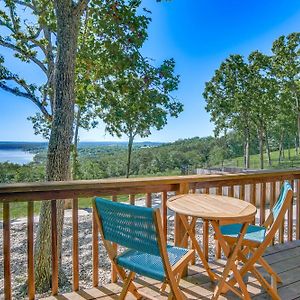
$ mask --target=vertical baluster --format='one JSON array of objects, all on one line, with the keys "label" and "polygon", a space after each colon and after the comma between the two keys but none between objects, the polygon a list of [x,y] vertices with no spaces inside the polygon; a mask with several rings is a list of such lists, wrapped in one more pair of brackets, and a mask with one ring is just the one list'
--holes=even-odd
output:
[{"label": "vertical baluster", "polygon": [[239,199],[244,200],[245,200],[245,186],[243,183],[241,186],[240,184],[239,191]]},{"label": "vertical baluster", "polygon": [[96,287],[98,286],[99,282],[99,272],[98,274],[99,268],[99,254],[98,235],[98,226],[96,220],[96,213],[98,213],[94,210],[93,209],[92,220],[92,254],[93,266],[92,264],[93,272],[93,286]]},{"label": "vertical baluster", "polygon": [[168,226],[167,213],[167,192],[165,191],[163,191],[161,195],[162,199],[162,214],[163,226],[163,230],[165,237],[166,242],[167,240],[167,230]]},{"label": "vertical baluster", "polygon": [[228,195],[229,197],[233,197],[234,193],[234,186],[228,186]]},{"label": "vertical baluster", "polygon": [[34,235],[33,231],[34,221],[34,203],[31,201],[27,203],[27,252],[28,284],[28,296],[29,300],[33,300],[35,297],[35,288],[34,267]]},{"label": "vertical baluster", "polygon": [[296,197],[296,239],[299,240],[300,238],[300,181],[298,178],[297,180]]},{"label": "vertical baluster", "polygon": [[265,222],[265,218],[266,196],[266,183],[262,182],[260,188],[260,225],[261,225]]},{"label": "vertical baluster", "polygon": [[[279,243],[284,243],[284,233],[285,221],[285,217],[284,217],[280,226],[279,231]],[[281,180],[279,187],[280,185],[280,190],[281,188],[283,184],[283,183]]]},{"label": "vertical baluster", "polygon": [[[118,282],[117,281],[117,272],[116,268],[112,265],[111,266],[111,281],[114,283]],[[117,245],[116,243],[113,243],[112,246],[115,252],[116,251],[118,250]],[[117,196],[115,195],[112,196],[112,201],[115,202],[117,202]]]},{"label": "vertical baluster", "polygon": [[129,201],[131,205],[135,205],[135,195],[134,194],[130,194],[129,197]]},{"label": "vertical baluster", "polygon": [[12,298],[11,285],[11,278],[10,257],[10,204],[8,203],[3,203],[3,248],[4,270],[4,294],[5,300],[11,300]]},{"label": "vertical baluster", "polygon": [[275,202],[276,194],[276,182],[270,182],[270,211],[273,207]]},{"label": "vertical baluster", "polygon": [[[290,206],[288,210],[288,241],[292,241],[293,239],[293,208],[294,198],[294,194],[290,205]],[[293,190],[293,195],[294,193],[294,181],[291,181],[291,185]]]},{"label": "vertical baluster", "polygon": [[72,244],[72,263],[73,269],[72,267],[73,275],[72,273],[73,284],[73,288],[74,292],[79,290],[79,259],[78,238],[78,198],[74,198],[72,201],[72,237],[73,235]]},{"label": "vertical baluster", "polygon": [[[255,206],[256,206],[256,183],[252,184],[250,186],[250,203]],[[253,221],[253,224],[257,223],[256,222],[256,216]]]},{"label": "vertical baluster", "polygon": [[52,246],[52,295],[57,295],[58,291],[58,258],[57,237],[57,209],[56,200],[51,200],[51,226]]},{"label": "vertical baluster", "polygon": [[[269,209],[270,207],[270,212],[268,213],[271,213],[271,211],[274,205],[276,196],[276,182],[271,182],[270,185],[270,204]],[[275,241],[275,236],[272,240],[272,245],[274,245]]]},{"label": "vertical baluster", "polygon": [[152,194],[151,193],[147,193],[146,196],[146,206],[148,207],[152,207]]}]

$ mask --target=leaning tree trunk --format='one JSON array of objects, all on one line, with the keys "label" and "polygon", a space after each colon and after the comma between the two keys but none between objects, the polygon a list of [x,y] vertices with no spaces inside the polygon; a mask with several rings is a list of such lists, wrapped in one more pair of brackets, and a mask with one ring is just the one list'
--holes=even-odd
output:
[{"label": "leaning tree trunk", "polygon": [[[54,107],[55,107],[47,156],[46,177],[47,181],[63,181],[69,179],[70,172],[69,168],[70,156],[70,151],[73,133],[74,106],[75,92],[75,66],[79,21],[79,16],[75,11],[73,1],[57,0],[55,9],[57,20],[57,57],[55,69],[55,76]],[[41,207],[39,225],[35,248],[35,276],[37,289],[41,291],[49,290],[51,286],[52,275],[51,260],[51,249],[52,245],[51,240],[51,201],[44,201]],[[57,226],[58,232],[57,241],[59,262],[61,262],[61,252],[64,209],[64,201],[57,201]]]},{"label": "leaning tree trunk", "polygon": [[132,149],[134,137],[131,135],[129,136],[128,149],[127,163],[126,168],[126,178],[129,178],[130,173],[131,159]]}]

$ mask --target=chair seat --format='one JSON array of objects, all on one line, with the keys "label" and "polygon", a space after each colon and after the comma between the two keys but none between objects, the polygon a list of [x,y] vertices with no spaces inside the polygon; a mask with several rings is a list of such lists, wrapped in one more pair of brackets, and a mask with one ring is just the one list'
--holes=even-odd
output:
[{"label": "chair seat", "polygon": [[[249,225],[247,229],[247,231],[244,237],[244,240],[249,241],[260,243],[264,241],[266,233],[266,228],[262,226],[250,225]],[[227,225],[224,225],[220,226],[220,230],[222,234],[222,235],[234,238],[238,238],[237,237],[240,232],[242,225],[243,224],[231,224]]]},{"label": "chair seat", "polygon": [[[164,281],[166,277],[162,260],[160,256],[153,255],[142,252],[135,250],[128,250],[123,253],[116,258],[117,264],[138,274],[155,279],[160,281]],[[170,263],[171,266],[173,266],[190,250],[183,248],[167,246],[167,250]]]}]

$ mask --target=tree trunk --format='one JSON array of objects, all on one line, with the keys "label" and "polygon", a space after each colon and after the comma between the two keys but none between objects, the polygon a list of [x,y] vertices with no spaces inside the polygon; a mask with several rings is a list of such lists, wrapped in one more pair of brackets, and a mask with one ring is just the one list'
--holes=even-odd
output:
[{"label": "tree trunk", "polygon": [[[80,123],[81,111],[79,107],[76,115],[75,122],[74,139],[73,146],[71,151],[72,155],[72,159],[71,176],[71,180],[75,180],[78,178],[79,168],[78,153],[79,133],[79,125]],[[73,206],[73,199],[66,199],[65,202],[64,209],[71,209]]]},{"label": "tree trunk", "polygon": [[288,159],[290,162],[291,158],[290,146],[290,142],[288,140]]},{"label": "tree trunk", "polygon": [[266,148],[266,152],[268,159],[268,165],[271,166],[272,166],[271,151],[270,152],[269,138],[267,129],[265,129],[265,138]]},{"label": "tree trunk", "polygon": [[264,169],[264,157],[263,153],[264,155],[263,148],[263,131],[261,127],[259,130],[259,145],[260,161],[260,169]]},{"label": "tree trunk", "polygon": [[280,138],[279,147],[279,151],[278,162],[280,165],[281,161],[282,154],[283,144],[283,133],[282,131]]},{"label": "tree trunk", "polygon": [[79,134],[79,129],[81,114],[81,110],[79,106],[78,109],[76,116],[75,124],[74,139],[72,155],[72,179],[75,180],[77,179],[79,170],[78,152]]},{"label": "tree trunk", "polygon": [[244,167],[245,169],[249,169],[250,167],[250,137],[249,130],[250,129],[246,128],[245,136],[244,151]]},{"label": "tree trunk", "polygon": [[131,160],[132,149],[134,137],[131,135],[129,136],[128,149],[127,163],[126,168],[126,178],[129,178],[130,174],[130,170]]},{"label": "tree trunk", "polygon": [[[300,113],[298,105],[298,101],[297,100],[298,113],[297,120],[297,124],[298,138],[298,143],[300,143]],[[298,152],[297,153],[298,155]]]},{"label": "tree trunk", "polygon": [[[74,10],[74,4],[70,1],[57,0],[55,9],[57,20],[57,57],[55,75],[54,108],[55,107],[47,155],[46,176],[46,181],[61,181],[68,180],[70,176],[69,164],[70,160],[70,150],[72,141],[73,131],[75,88],[75,63],[77,47],[77,42],[79,22],[79,17]],[[51,285],[52,272],[51,263],[51,249],[52,245],[51,240],[51,201],[43,201],[41,207],[39,225],[35,248],[35,270],[36,288],[40,291],[45,291],[50,289]],[[61,260],[62,232],[63,228],[64,212],[64,201],[57,201],[57,240],[59,263]]]},{"label": "tree trunk", "polygon": [[297,157],[299,153],[298,149],[298,146],[297,137],[295,137],[295,152]]}]

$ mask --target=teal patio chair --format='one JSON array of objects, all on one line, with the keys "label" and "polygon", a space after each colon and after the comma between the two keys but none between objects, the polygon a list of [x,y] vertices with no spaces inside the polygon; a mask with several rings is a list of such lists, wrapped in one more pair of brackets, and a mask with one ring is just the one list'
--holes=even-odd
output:
[{"label": "teal patio chair", "polygon": [[[262,226],[253,225],[249,225],[243,240],[243,248],[238,255],[238,259],[244,264],[240,271],[242,276],[246,274],[249,271],[255,276],[273,299],[281,299],[277,291],[277,284],[282,282],[278,275],[264,259],[262,256],[266,249],[270,244],[283,220],[286,213],[292,202],[293,194],[292,186],[286,180],[282,186],[280,194],[267,219]],[[229,224],[227,225],[220,226],[220,230],[224,238],[230,245],[234,244],[239,234],[240,234],[241,224]],[[270,285],[260,273],[255,266],[255,263],[259,263],[270,275],[272,281]],[[233,283],[233,279],[229,282]]]},{"label": "teal patio chair", "polygon": [[[169,284],[170,290],[169,299],[176,299],[181,300],[186,298],[179,288],[179,283],[182,273],[189,261],[193,258],[194,250],[170,246],[166,244],[162,228],[161,216],[159,209],[148,208],[119,203],[100,198],[93,198],[93,208],[97,213],[96,215],[100,233],[112,264],[115,268],[120,279],[124,282],[122,291],[119,299],[124,299],[129,291],[139,300],[142,296],[137,289],[133,282],[136,273],[141,275],[147,277]],[[113,243],[120,245],[127,249],[118,255]],[[126,274],[125,269],[129,270],[129,275]]]}]

